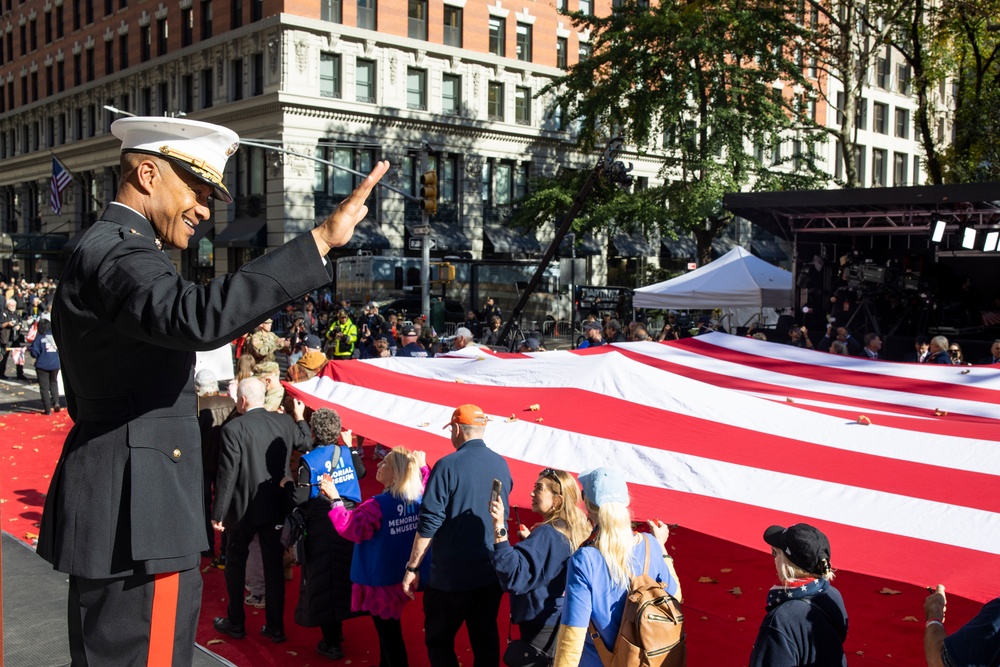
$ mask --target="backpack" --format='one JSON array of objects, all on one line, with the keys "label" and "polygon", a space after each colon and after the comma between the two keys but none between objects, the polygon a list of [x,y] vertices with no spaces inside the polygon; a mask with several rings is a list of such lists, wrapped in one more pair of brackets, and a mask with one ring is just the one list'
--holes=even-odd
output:
[{"label": "backpack", "polygon": [[666,591],[662,584],[648,575],[648,569],[650,553],[649,540],[643,537],[645,544],[645,557],[642,573],[632,577],[626,599],[619,631],[612,651],[607,650],[592,620],[589,627],[589,633],[604,667],[685,667],[686,661],[685,634],[683,628],[683,615],[678,601]]}]

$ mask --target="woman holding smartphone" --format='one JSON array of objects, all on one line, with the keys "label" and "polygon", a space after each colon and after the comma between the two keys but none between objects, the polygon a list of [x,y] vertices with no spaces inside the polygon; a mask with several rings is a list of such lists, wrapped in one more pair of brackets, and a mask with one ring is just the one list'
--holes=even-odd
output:
[{"label": "woman holding smartphone", "polygon": [[540,662],[549,663],[555,654],[555,639],[564,597],[567,564],[571,555],[590,534],[591,527],[580,505],[580,490],[575,480],[568,472],[546,468],[539,474],[531,494],[531,509],[542,516],[542,521],[529,530],[525,527],[518,533],[522,540],[515,546],[511,547],[504,524],[504,505],[499,498],[491,503],[490,512],[494,525],[495,542],[491,558],[502,588],[511,594],[511,621],[518,624],[521,640],[527,642],[539,652]]}]

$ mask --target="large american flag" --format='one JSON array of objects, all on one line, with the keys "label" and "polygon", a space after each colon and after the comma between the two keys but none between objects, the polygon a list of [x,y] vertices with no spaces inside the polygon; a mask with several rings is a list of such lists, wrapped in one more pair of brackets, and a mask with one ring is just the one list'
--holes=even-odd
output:
[{"label": "large american flag", "polygon": [[72,175],[58,159],[53,155],[52,174],[50,192],[50,202],[53,213],[58,215],[61,212],[62,202],[61,192],[73,181]]},{"label": "large american flag", "polygon": [[1000,582],[990,575],[1000,564],[1000,368],[895,363],[840,356],[717,333],[666,344],[628,343],[575,352],[561,351],[519,355],[467,350],[455,357],[428,359],[399,358],[329,363],[323,377],[286,387],[312,407],[329,406],[340,411],[345,427],[389,446],[400,445],[427,451],[430,462],[452,451],[444,426],[456,405],[475,402],[491,416],[486,443],[508,459],[515,480],[511,503],[527,507],[533,482],[542,466],[558,467],[577,473],[602,464],[619,468],[630,482],[635,518],[656,518],[764,551],[761,535],[766,526],[804,521],[818,526],[831,537],[834,567],[918,585],[946,583],[950,592],[984,602],[1000,594]]}]

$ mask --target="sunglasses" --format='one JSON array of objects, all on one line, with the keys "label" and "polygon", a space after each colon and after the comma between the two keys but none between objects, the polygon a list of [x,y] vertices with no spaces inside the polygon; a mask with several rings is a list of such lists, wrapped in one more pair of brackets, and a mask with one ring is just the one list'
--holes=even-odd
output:
[{"label": "sunglasses", "polygon": [[562,486],[557,471],[551,468],[545,468],[540,472],[539,477],[547,478],[553,481],[556,485],[558,489],[558,495],[562,495]]}]

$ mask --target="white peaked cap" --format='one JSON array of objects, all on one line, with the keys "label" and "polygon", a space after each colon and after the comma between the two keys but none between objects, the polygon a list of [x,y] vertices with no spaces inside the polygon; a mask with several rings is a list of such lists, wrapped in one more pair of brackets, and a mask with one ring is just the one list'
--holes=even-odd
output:
[{"label": "white peaked cap", "polygon": [[182,118],[158,117],[128,117],[114,121],[111,126],[112,133],[122,141],[122,152],[140,152],[167,158],[202,180],[213,186],[217,197],[228,203],[233,199],[222,181],[227,161],[239,148],[239,135],[223,126]]}]

